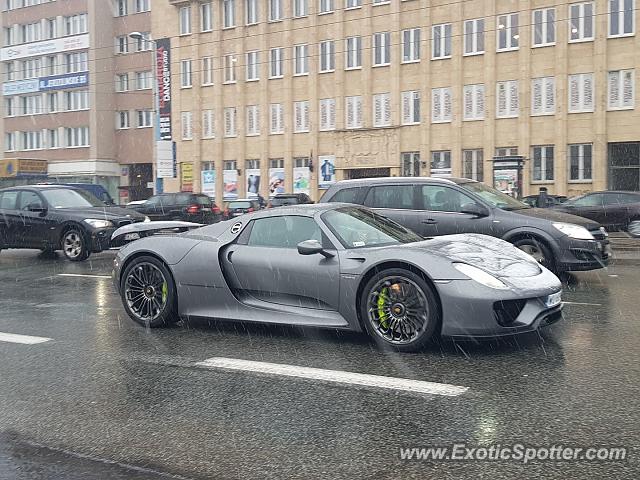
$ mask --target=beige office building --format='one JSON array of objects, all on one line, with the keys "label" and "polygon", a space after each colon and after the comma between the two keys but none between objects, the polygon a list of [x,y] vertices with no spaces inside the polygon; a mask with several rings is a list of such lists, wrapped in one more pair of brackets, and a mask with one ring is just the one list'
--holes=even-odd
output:
[{"label": "beige office building", "polygon": [[152,151],[152,63],[151,42],[131,40],[127,35],[134,30],[148,35],[151,29],[150,0],[2,0],[3,43],[1,48],[3,117],[1,121],[4,155],[0,165],[0,186],[40,181],[92,182],[103,184],[117,201],[150,196],[153,190],[147,185],[154,181]]},{"label": "beige office building", "polygon": [[[216,198],[245,197],[257,187],[265,198],[282,176],[285,191],[308,191],[315,200],[323,193],[320,187],[338,179],[393,175],[464,176],[499,184],[501,189],[527,195],[546,185],[550,193],[567,194],[610,188],[640,190],[640,125],[634,87],[639,58],[635,0],[603,0],[568,3],[551,0],[518,1],[334,0],[233,0],[199,1],[155,0],[152,13],[154,37],[171,40],[173,140],[177,142],[177,177],[165,180],[165,190],[215,191]],[[514,157],[523,161],[521,187],[512,181],[513,169],[494,173],[494,157]]]}]

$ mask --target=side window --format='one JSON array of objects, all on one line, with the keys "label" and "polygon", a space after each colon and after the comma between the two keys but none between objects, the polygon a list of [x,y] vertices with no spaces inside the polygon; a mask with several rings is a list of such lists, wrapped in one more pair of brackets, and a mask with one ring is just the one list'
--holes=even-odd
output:
[{"label": "side window", "polygon": [[15,210],[16,208],[17,199],[18,195],[18,191],[6,191],[1,194],[0,201],[0,209]]},{"label": "side window", "polygon": [[587,196],[580,198],[573,202],[573,205],[581,207],[588,207],[603,206],[603,200],[602,195],[587,195]]},{"label": "side window", "polygon": [[[192,194],[176,194],[175,197],[175,204],[178,205],[188,205],[192,203]],[[165,203],[169,203],[170,202],[169,198]]]},{"label": "side window", "polygon": [[161,197],[159,196],[154,196],[150,198],[149,198],[145,204],[146,205],[151,206],[160,205],[161,203]]},{"label": "side window", "polygon": [[350,203],[355,204],[362,189],[361,187],[356,187],[352,188],[347,188],[340,190],[331,198],[330,202],[345,203]]},{"label": "side window", "polygon": [[471,203],[477,203],[472,198],[456,190],[446,186],[438,185],[423,185],[421,189],[423,205],[424,210],[447,212],[460,212],[463,205]]},{"label": "side window", "polygon": [[640,195],[632,194],[620,194],[621,198],[621,203],[629,204],[630,203],[640,203]]},{"label": "side window", "polygon": [[254,220],[248,242],[248,246],[258,246],[280,248],[296,248],[298,244],[303,241],[313,239],[323,242],[322,233],[315,220],[309,217],[295,216],[278,216]]},{"label": "side window", "polygon": [[364,204],[369,207],[374,208],[403,209],[414,209],[413,194],[414,189],[412,185],[394,185],[392,186],[377,186],[371,187],[366,197]]},{"label": "side window", "polygon": [[624,203],[624,201],[621,195],[619,194],[604,194],[603,197],[604,205],[611,206],[615,206],[620,205]]},{"label": "side window", "polygon": [[42,202],[39,196],[34,192],[26,191],[22,191],[20,196],[19,205],[18,209],[26,211],[31,207],[42,207]]}]

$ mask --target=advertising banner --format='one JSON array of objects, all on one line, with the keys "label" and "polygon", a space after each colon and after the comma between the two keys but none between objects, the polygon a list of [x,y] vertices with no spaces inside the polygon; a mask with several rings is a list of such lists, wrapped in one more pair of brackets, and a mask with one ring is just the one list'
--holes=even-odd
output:
[{"label": "advertising banner", "polygon": [[335,165],[335,155],[327,155],[318,157],[319,169],[318,180],[320,189],[325,189],[329,188],[332,184],[336,182]]},{"label": "advertising banner", "polygon": [[303,193],[310,194],[310,174],[309,167],[295,167],[293,170],[293,193]]},{"label": "advertising banner", "polygon": [[3,96],[17,95],[21,94],[34,93],[39,91],[39,79],[29,79],[27,80],[23,80],[3,83],[2,88],[2,92]]},{"label": "advertising banner", "polygon": [[88,71],[83,73],[77,73],[44,77],[39,78],[39,91],[46,91],[84,87],[89,84],[89,75]]},{"label": "advertising banner", "polygon": [[193,192],[193,163],[181,163],[181,191],[186,192]]},{"label": "advertising banner", "polygon": [[201,173],[201,183],[202,187],[201,188],[203,193],[214,198],[215,194],[216,180],[216,175],[215,170],[202,170]]},{"label": "advertising banner", "polygon": [[172,97],[171,86],[171,69],[170,38],[164,38],[156,41],[156,73],[158,85],[159,118],[160,140],[172,140],[171,110]]},{"label": "advertising banner", "polygon": [[225,200],[238,199],[238,175],[237,170],[223,170],[223,182],[224,184],[223,197]]},{"label": "advertising banner", "polygon": [[247,169],[245,173],[247,186],[246,190],[247,194],[247,198],[257,198],[260,191],[261,173],[259,169]]},{"label": "advertising banner", "polygon": [[35,176],[45,176],[47,173],[48,165],[46,160],[22,159],[7,159],[3,160],[0,160],[0,178],[24,177]]},{"label": "advertising banner", "polygon": [[83,34],[74,36],[57,38],[43,41],[5,47],[0,50],[0,61],[5,61],[34,56],[38,56],[74,50],[90,48],[90,39],[89,34]]},{"label": "advertising banner", "polygon": [[156,178],[175,178],[175,153],[174,142],[164,140],[156,141]]},{"label": "advertising banner", "polygon": [[285,193],[285,173],[284,168],[271,168],[269,171],[269,196],[274,196],[279,193]]}]

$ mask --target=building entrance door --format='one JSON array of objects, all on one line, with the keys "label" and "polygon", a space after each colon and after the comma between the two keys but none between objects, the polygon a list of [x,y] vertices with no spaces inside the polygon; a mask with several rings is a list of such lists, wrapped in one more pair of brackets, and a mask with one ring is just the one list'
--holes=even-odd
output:
[{"label": "building entrance door", "polygon": [[640,191],[640,142],[635,142],[631,143],[609,143],[609,189],[614,190],[619,190]]}]

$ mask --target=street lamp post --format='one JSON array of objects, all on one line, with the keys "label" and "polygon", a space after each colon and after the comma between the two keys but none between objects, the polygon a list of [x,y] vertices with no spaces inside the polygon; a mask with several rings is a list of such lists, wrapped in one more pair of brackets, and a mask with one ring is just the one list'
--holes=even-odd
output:
[{"label": "street lamp post", "polygon": [[157,71],[157,42],[149,36],[147,39],[141,32],[135,31],[129,34],[129,38],[139,41],[147,42],[153,45],[151,50],[152,56],[152,86],[153,108],[153,133],[152,156],[152,172],[155,172],[154,177],[154,193],[161,193],[163,188],[163,178],[157,178],[157,143],[160,138],[160,126],[159,103],[159,98],[158,91],[159,91]]}]

